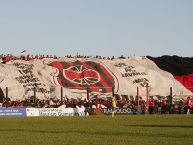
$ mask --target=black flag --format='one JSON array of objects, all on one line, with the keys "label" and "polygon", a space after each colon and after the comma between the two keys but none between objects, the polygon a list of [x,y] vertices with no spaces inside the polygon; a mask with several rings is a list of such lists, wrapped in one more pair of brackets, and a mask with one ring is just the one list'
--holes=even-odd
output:
[{"label": "black flag", "polygon": [[20,53],[25,53],[26,51],[27,50],[24,50]]}]

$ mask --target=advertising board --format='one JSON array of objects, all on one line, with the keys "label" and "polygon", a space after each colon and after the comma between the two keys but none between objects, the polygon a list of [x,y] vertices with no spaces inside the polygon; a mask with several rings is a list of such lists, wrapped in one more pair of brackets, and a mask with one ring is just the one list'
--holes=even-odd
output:
[{"label": "advertising board", "polygon": [[26,116],[26,108],[0,108],[0,116]]}]

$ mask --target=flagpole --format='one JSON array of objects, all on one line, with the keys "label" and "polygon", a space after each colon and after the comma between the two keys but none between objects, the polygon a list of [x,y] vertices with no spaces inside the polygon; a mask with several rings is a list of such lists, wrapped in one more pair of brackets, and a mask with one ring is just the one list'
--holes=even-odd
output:
[{"label": "flagpole", "polygon": [[146,88],[146,104],[147,114],[149,114],[149,87],[147,83]]},{"label": "flagpole", "polygon": [[116,110],[114,110],[116,106],[116,104],[114,94],[114,87],[112,87],[112,119],[114,116],[115,112],[114,111]]}]

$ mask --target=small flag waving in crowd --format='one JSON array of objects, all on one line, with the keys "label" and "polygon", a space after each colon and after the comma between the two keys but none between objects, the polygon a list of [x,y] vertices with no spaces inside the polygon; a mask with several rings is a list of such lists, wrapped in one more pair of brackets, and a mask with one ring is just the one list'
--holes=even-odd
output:
[{"label": "small flag waving in crowd", "polygon": [[21,53],[25,53],[26,51],[27,50],[23,50],[22,52],[21,50]]}]

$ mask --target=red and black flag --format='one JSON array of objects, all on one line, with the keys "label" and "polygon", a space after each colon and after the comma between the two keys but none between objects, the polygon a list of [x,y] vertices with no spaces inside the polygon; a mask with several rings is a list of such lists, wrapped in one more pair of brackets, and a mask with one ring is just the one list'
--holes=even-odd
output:
[{"label": "red and black flag", "polygon": [[60,85],[67,88],[74,89],[78,89],[82,90],[87,88],[85,87],[88,87],[89,91],[99,92],[102,90],[103,93],[112,92],[112,87],[114,87],[114,80],[112,76],[108,70],[101,64],[96,62],[90,61],[81,61],[77,60],[77,61],[72,62],[68,62],[62,61],[64,62],[55,61],[50,64],[52,66],[58,69],[59,71],[59,75],[57,76],[57,80]]},{"label": "red and black flag", "polygon": [[193,92],[193,58],[186,57],[172,56],[168,56],[156,57],[158,58],[148,56],[146,57],[153,61],[155,62],[155,63],[159,68],[172,74],[176,80],[177,80],[184,86],[192,92]]}]

